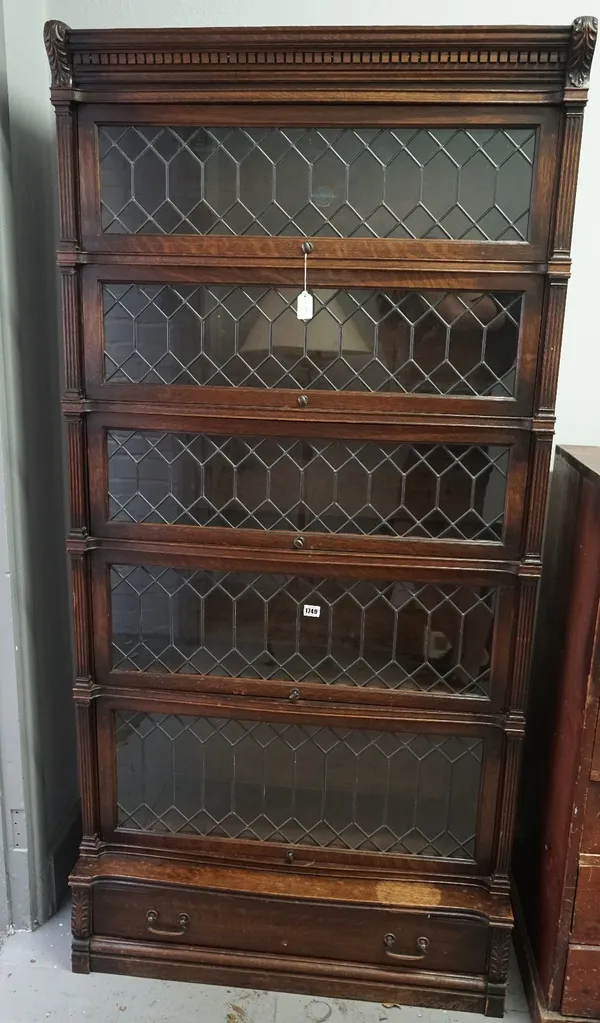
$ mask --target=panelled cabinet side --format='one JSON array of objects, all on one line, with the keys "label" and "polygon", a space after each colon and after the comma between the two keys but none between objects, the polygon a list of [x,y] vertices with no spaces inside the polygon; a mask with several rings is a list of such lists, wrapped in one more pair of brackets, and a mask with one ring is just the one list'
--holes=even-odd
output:
[{"label": "panelled cabinet side", "polygon": [[[88,487],[86,414],[83,408],[84,393],[83,344],[80,278],[81,273],[79,220],[77,104],[71,91],[72,77],[66,46],[66,26],[53,20],[45,25],[44,38],[51,74],[56,119],[58,162],[59,235],[58,258],[60,273],[65,386],[63,400],[66,429],[70,524],[67,543],[71,566],[74,654],[74,687],[83,832],[82,849],[96,851],[99,839],[96,725],[93,692],[93,631],[90,568],[86,540],[90,533]],[[89,934],[74,952],[73,964],[86,962]],[[74,921],[81,918],[80,908],[88,895],[79,889],[74,896]],[[77,940],[86,937],[78,933]]]},{"label": "panelled cabinet side", "polygon": [[539,367],[536,411],[541,417],[550,419],[554,416],[568,277],[570,273],[571,245],[583,125],[583,116],[587,98],[587,91],[598,31],[598,20],[594,17],[585,16],[576,19],[572,27],[572,34],[563,100],[559,166],[556,197],[554,207],[554,223],[548,255],[548,270],[546,280],[545,321],[541,362]]},{"label": "panelled cabinet side", "polygon": [[[517,917],[517,950],[533,1019],[594,1017],[598,1016],[597,960],[598,890],[586,891],[587,870],[596,871],[598,822],[594,799],[596,783],[591,766],[598,725],[598,643],[600,583],[597,569],[600,546],[600,464],[598,447],[565,448],[558,447],[554,464],[539,613],[535,640],[530,715],[521,788],[514,870]],[[576,962],[581,954],[586,973],[571,971],[571,956]],[[578,930],[580,907],[591,928]]]}]

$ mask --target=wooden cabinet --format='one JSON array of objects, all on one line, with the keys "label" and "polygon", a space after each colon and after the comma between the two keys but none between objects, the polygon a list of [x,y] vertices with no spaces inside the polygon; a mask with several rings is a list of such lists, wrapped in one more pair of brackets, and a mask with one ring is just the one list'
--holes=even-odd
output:
[{"label": "wooden cabinet", "polygon": [[[508,875],[545,501],[580,134],[596,23],[584,17],[571,28],[409,28],[75,31],[51,21],[45,31],[57,118],[63,300],[76,670],[84,838],[73,880],[73,968],[197,979],[477,1010],[502,1015],[512,920]],[[313,298],[312,316],[298,317],[298,295],[305,287]]]},{"label": "wooden cabinet", "polygon": [[600,1017],[600,733],[598,656],[598,627],[600,608],[600,448],[557,448],[551,491],[543,577],[533,663],[529,729],[526,745],[515,856],[515,882],[520,905],[519,950],[532,1012],[539,1020],[567,1016]]}]

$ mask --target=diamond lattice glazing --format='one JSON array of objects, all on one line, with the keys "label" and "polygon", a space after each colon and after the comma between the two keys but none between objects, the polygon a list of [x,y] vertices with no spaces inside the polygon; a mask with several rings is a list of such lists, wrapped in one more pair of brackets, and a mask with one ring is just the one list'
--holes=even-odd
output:
[{"label": "diamond lattice glazing", "polygon": [[498,542],[502,534],[509,452],[506,446],[406,444],[378,442],[231,437],[145,431],[111,430],[107,432],[109,500],[109,520],[119,522],[152,523],[393,536]]},{"label": "diamond lattice glazing", "polygon": [[[351,579],[321,579],[249,573],[115,565],[111,566],[113,670],[196,674],[278,680],[487,697],[490,689],[490,661],[498,588],[400,582],[391,583]],[[305,615],[306,606],[320,609],[317,618]]]},{"label": "diamond lattice glazing", "polygon": [[116,713],[118,821],[121,828],[162,833],[185,833],[345,849],[473,860],[483,745],[482,739],[451,735],[433,735],[214,718],[127,712]]},{"label": "diamond lattice glazing", "polygon": [[527,240],[536,134],[532,128],[260,128],[201,128],[105,125],[99,127],[102,230],[107,233],[130,234],[280,235],[385,238],[417,238],[512,242]]},{"label": "diamond lattice glazing", "polygon": [[263,286],[128,284],[104,284],[104,372],[106,381],[135,383],[394,392],[479,396],[514,396],[522,301],[522,294],[510,292],[436,292],[316,289],[314,318],[304,326],[296,316],[297,287],[276,289]]}]

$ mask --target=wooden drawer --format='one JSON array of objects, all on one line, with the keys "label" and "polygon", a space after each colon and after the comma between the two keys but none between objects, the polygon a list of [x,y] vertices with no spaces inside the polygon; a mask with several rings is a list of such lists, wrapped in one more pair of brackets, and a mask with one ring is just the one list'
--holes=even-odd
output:
[{"label": "wooden drawer", "polygon": [[600,1017],[600,947],[570,946],[568,954],[561,1010],[562,1014],[589,1017]]},{"label": "wooden drawer", "polygon": [[93,892],[93,931],[95,936],[118,937],[132,940],[200,946],[215,949],[285,955],[379,965],[463,973],[483,974],[487,968],[488,922],[459,913],[433,914],[426,911],[382,909],[374,906],[338,905],[314,901],[193,890],[181,888],[112,883],[96,885]]},{"label": "wooden drawer", "polygon": [[583,832],[581,842],[581,851],[593,855],[600,855],[600,783],[591,782],[588,786],[583,827]]},{"label": "wooden drawer", "polygon": [[600,866],[580,866],[579,870],[571,935],[571,940],[578,943],[600,945]]}]

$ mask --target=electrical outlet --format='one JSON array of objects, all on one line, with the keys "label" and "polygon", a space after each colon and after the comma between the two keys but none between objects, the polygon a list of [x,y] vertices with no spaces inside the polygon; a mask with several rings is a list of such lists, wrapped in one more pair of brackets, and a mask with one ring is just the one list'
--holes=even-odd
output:
[{"label": "electrical outlet", "polygon": [[25,809],[11,809],[12,838],[12,848],[15,850],[26,850],[27,846],[26,821]]}]

